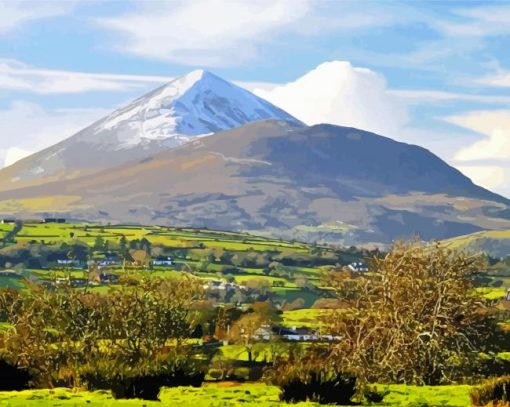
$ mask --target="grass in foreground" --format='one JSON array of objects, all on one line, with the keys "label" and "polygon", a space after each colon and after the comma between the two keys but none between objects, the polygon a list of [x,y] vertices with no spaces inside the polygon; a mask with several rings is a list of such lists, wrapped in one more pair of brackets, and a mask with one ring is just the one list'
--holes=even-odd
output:
[{"label": "grass in foreground", "polygon": [[[250,383],[240,384],[225,382],[216,384],[207,384],[200,388],[185,387],[164,389],[161,394],[161,402],[155,402],[136,400],[114,400],[110,393],[105,391],[93,392],[75,392],[65,389],[43,390],[35,390],[19,392],[0,392],[0,406],[10,406],[14,407],[29,406],[60,406],[65,407],[86,405],[92,407],[109,406],[113,407],[134,406],[159,407],[176,406],[190,406],[194,407],[211,406],[223,407],[232,406],[258,406],[263,407],[285,405],[279,401],[279,388],[259,383]],[[386,390],[390,392],[385,398],[383,403],[374,405],[397,406],[436,406],[465,407],[470,405],[469,394],[470,386],[438,386],[434,387],[422,386],[388,385],[390,386],[380,386],[379,390]],[[304,403],[292,404],[296,406],[317,406],[318,403]]]}]

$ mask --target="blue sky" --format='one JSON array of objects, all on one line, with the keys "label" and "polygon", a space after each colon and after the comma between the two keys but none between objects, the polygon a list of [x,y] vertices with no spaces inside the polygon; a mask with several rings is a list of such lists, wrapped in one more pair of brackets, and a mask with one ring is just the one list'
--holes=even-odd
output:
[{"label": "blue sky", "polygon": [[[196,68],[204,68],[250,89],[310,123],[325,121],[372,130],[401,141],[423,145],[465,173],[478,183],[510,197],[510,54],[507,50],[510,38],[510,1],[484,2],[283,0],[99,1],[90,0],[32,1],[0,0],[0,165],[59,141],[131,99],[175,77]],[[325,102],[310,105],[313,96]],[[325,61],[342,61],[327,65]]]}]

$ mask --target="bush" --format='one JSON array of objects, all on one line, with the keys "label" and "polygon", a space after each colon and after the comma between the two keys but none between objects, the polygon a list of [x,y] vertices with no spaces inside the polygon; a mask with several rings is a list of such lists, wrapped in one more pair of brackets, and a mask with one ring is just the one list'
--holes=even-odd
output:
[{"label": "bush", "polygon": [[31,381],[31,376],[28,371],[10,363],[0,358],[0,391],[18,391],[28,389]]},{"label": "bush", "polygon": [[350,405],[354,404],[350,399],[355,395],[356,379],[351,376],[346,376],[341,373],[332,377],[325,378],[321,372],[311,372],[309,376],[308,380],[304,381],[297,377],[291,379],[280,385],[282,392],[280,396],[281,400],[287,402],[313,401],[323,404],[331,404]]},{"label": "bush", "polygon": [[489,380],[474,389],[470,394],[472,403],[475,406],[484,406],[490,403],[497,405],[510,402],[510,376],[504,376],[499,378]]},{"label": "bush", "polygon": [[280,400],[295,403],[303,401],[311,401],[323,404],[329,404],[352,405],[357,404],[351,400],[356,393],[356,386],[357,382],[356,377],[351,374],[338,371],[332,367],[328,367],[319,359],[313,356],[309,356],[302,359],[298,362],[290,360],[279,365],[268,374],[270,381],[281,389]]},{"label": "bush", "polygon": [[376,387],[367,387],[364,392],[364,396],[367,402],[371,404],[374,403],[381,403],[386,395],[390,392],[387,391],[383,392],[378,391]]},{"label": "bush", "polygon": [[490,377],[498,377],[503,376],[510,375],[510,361],[505,359],[497,358],[480,358],[479,366],[478,371],[480,376],[485,378]]},{"label": "bush", "polygon": [[219,381],[223,379],[224,374],[223,370],[215,368],[212,368],[211,370],[210,368],[207,374],[207,380]]},{"label": "bush", "polygon": [[165,373],[138,373],[122,375],[118,373],[114,375],[106,374],[99,371],[85,373],[82,377],[89,390],[111,390],[115,399],[131,399],[135,398],[149,400],[158,400],[159,392],[162,387],[172,387],[185,386],[200,387],[204,380],[205,374],[199,371],[193,372],[186,371],[182,369],[177,369],[173,371]]},{"label": "bush", "polygon": [[191,354],[173,355],[146,361],[137,365],[127,364],[118,364],[103,358],[88,364],[81,369],[80,376],[83,384],[90,390],[111,390],[115,398],[120,398],[124,399],[137,398],[148,400],[158,400],[158,395],[161,387],[172,387],[185,386],[200,387],[205,379],[205,375],[198,362],[194,361]]}]

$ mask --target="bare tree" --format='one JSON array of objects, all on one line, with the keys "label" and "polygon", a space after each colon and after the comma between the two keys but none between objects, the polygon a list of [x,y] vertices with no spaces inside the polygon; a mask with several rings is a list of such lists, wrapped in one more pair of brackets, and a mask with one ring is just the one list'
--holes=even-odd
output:
[{"label": "bare tree", "polygon": [[383,258],[376,256],[371,261],[369,273],[349,278],[344,274],[332,278],[330,284],[335,287],[338,296],[347,302],[347,309],[338,310],[326,317],[326,322],[334,335],[340,336],[341,340],[332,350],[333,360],[343,367],[355,372],[361,380],[429,384],[448,382],[463,371],[483,348],[483,339],[488,333],[487,315],[491,312],[484,300],[474,290],[472,276],[483,268],[480,257],[450,250],[438,244],[428,245],[413,244],[398,244]]}]

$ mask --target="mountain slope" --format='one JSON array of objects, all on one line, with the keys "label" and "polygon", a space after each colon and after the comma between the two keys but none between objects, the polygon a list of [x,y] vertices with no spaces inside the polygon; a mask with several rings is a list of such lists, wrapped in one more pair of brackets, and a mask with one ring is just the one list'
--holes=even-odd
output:
[{"label": "mountain slope", "polygon": [[186,142],[192,138],[238,127],[253,121],[269,119],[279,119],[299,122],[295,118],[273,105],[245,90],[206,71],[196,70],[165,85],[136,100],[60,143],[24,159],[13,165],[0,171],[0,190],[12,189],[62,179],[70,179],[151,155]]},{"label": "mountain slope", "polygon": [[424,239],[445,238],[486,229],[510,228],[510,201],[473,184],[470,180],[425,149],[401,143],[357,129],[328,125],[306,127],[297,123],[270,120],[255,123],[200,139],[142,160],[69,181],[56,182],[36,187],[0,192],[0,213],[16,213],[20,215],[40,215],[60,213],[72,218],[101,221],[149,223],[198,226],[259,232],[290,238],[348,243],[389,242],[393,239],[420,234]]}]

